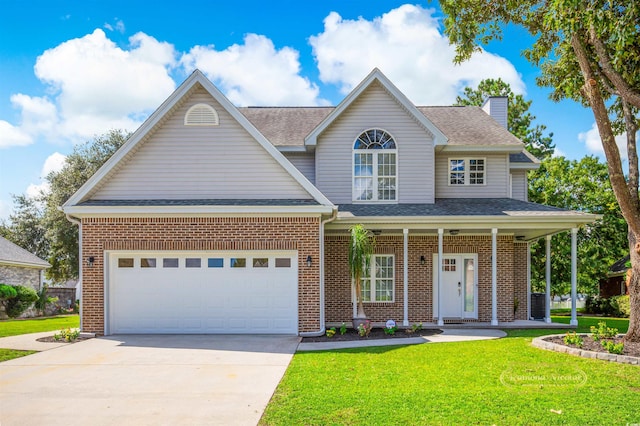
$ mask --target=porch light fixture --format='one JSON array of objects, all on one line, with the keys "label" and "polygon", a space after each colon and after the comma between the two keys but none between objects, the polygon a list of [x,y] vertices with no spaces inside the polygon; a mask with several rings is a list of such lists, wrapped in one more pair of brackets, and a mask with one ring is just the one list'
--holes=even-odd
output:
[{"label": "porch light fixture", "polygon": [[306,263],[308,267],[311,267],[312,265],[312,256],[310,255],[308,255],[306,259]]},{"label": "porch light fixture", "polygon": [[87,258],[87,265],[90,267],[92,267],[95,261],[95,257],[93,256],[91,256]]},{"label": "porch light fixture", "polygon": [[455,229],[451,229],[450,231],[449,229],[449,234],[453,236],[457,235],[459,234],[459,230]]},{"label": "porch light fixture", "polygon": [[375,236],[379,236],[382,232],[382,230],[373,230],[371,231]]},{"label": "porch light fixture", "polygon": [[420,264],[423,265],[425,264],[425,257],[426,256],[422,255],[420,257]]}]

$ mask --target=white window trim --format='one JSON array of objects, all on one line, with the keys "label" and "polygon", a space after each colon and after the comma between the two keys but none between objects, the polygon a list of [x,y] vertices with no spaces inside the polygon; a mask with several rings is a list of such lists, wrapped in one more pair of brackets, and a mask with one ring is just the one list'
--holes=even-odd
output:
[{"label": "white window trim", "polygon": [[[396,146],[396,149],[383,149],[379,150],[375,149],[356,149],[352,147],[351,159],[352,163],[352,201],[355,203],[368,203],[391,204],[397,204],[399,199],[398,195],[399,189],[399,167],[398,144],[395,137],[391,133],[384,129],[378,128],[371,128],[361,131],[354,140],[354,145],[358,138],[358,137],[364,133],[374,129],[381,130],[388,134],[393,140]],[[372,168],[374,172],[372,176],[373,180],[373,198],[370,200],[362,200],[357,198],[355,183],[355,155],[358,154],[372,154],[373,160]],[[395,198],[387,200],[378,200],[378,154],[395,154]]]},{"label": "white window trim", "polygon": [[[363,303],[368,304],[395,303],[396,272],[395,254],[375,254],[371,256],[370,269],[370,275],[368,278],[371,282],[370,290],[370,294],[371,300],[367,301],[363,301]],[[392,296],[391,300],[380,301],[374,300],[376,292],[376,285],[375,283],[377,279],[375,275],[376,270],[375,263],[375,257],[390,257],[393,266],[392,287]],[[379,278],[382,279],[388,279],[386,278]]]},{"label": "white window trim", "polygon": [[[488,166],[486,157],[448,157],[447,160],[447,182],[448,186],[455,187],[466,187],[487,186]],[[470,160],[482,160],[484,163],[484,169],[483,184],[470,184]],[[465,165],[464,170],[464,184],[451,184],[451,160],[463,160]]]}]

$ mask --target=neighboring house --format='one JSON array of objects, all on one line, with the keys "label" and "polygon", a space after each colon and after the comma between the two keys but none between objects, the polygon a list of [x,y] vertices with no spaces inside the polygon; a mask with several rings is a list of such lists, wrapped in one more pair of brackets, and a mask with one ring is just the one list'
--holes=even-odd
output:
[{"label": "neighboring house", "polygon": [[599,280],[599,296],[605,298],[622,295],[628,295],[629,291],[626,280],[627,272],[629,269],[630,256],[626,256],[613,264],[608,271],[607,278]]},{"label": "neighboring house", "polygon": [[527,202],[527,171],[538,167],[538,161],[526,152],[522,143],[505,129],[507,98],[493,98],[483,107],[416,107],[377,68],[336,107],[235,107],[200,71],[193,72],[86,184],[63,205],[64,213],[80,226],[82,270],[82,329],[98,333],[322,333],[326,324],[350,322],[355,310],[347,260],[349,227],[361,223],[378,236],[371,272],[363,281],[365,311],[375,323],[393,319],[402,324],[454,321],[503,322],[529,318],[528,241],[571,229],[574,240],[577,227],[595,220],[596,216]]},{"label": "neighboring house", "polygon": [[50,267],[50,264],[24,249],[0,236],[0,283],[11,285],[20,285],[30,287],[37,291],[41,288],[44,270]]}]

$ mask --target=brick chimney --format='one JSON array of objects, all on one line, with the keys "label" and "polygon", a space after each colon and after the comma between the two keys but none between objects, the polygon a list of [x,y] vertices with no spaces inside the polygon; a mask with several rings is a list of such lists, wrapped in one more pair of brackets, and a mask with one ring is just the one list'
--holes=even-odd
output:
[{"label": "brick chimney", "polygon": [[487,99],[482,106],[483,110],[505,128],[507,129],[508,97],[504,96],[492,96]]}]

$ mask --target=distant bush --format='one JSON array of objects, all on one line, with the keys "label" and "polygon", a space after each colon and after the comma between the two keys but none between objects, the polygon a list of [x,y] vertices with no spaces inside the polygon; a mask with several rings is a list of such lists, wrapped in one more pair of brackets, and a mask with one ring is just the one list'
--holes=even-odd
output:
[{"label": "distant bush", "polygon": [[17,285],[18,286],[13,286],[16,292],[16,296],[8,299],[3,302],[7,315],[11,318],[15,318],[19,316],[31,306],[38,298],[36,291],[28,287]]},{"label": "distant bush", "polygon": [[630,308],[629,295],[624,296],[616,296],[608,298],[602,298],[598,296],[588,296],[585,303],[585,312],[589,314],[594,314],[612,317],[628,317],[630,313]]}]

